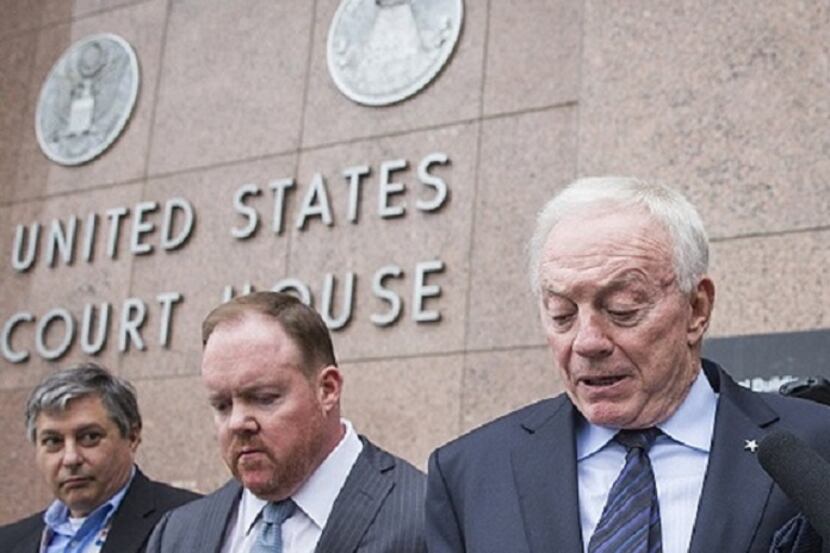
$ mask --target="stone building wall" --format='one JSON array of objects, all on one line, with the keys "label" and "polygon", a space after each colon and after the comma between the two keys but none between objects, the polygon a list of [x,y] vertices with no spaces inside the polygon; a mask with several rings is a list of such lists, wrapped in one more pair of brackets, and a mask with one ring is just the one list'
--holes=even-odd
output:
[{"label": "stone building wall", "polygon": [[[16,326],[8,346],[30,356],[19,364],[0,357],[0,524],[42,507],[49,498],[23,434],[22,407],[32,385],[55,368],[89,357],[136,383],[146,425],[138,462],[153,477],[208,492],[228,478],[214,443],[211,418],[199,380],[201,319],[227,290],[267,289],[291,277],[308,288],[316,307],[324,309],[326,282],[334,292],[327,313],[339,325],[334,343],[345,375],[344,411],[362,433],[423,468],[432,448],[517,406],[560,391],[561,387],[542,340],[525,272],[524,246],[540,204],[575,177],[602,174],[633,175],[670,184],[685,192],[699,208],[712,238],[717,299],[712,338],[830,330],[830,8],[822,1],[760,3],[748,0],[465,0],[462,35],[449,62],[429,87],[407,100],[383,108],[358,105],[339,92],[326,69],[326,39],[339,0],[0,0],[0,324],[23,312],[34,320]],[[75,40],[100,32],[116,33],[133,45],[139,60],[142,86],[127,130],[101,157],[77,168],[49,162],[39,149],[33,124],[40,88],[54,62]],[[71,265],[58,255],[49,266],[47,242],[53,219],[65,226],[74,214],[80,229],[91,213],[98,224],[88,260],[78,243]],[[60,308],[76,321],[66,354],[49,361],[37,352],[38,321],[47,320]],[[183,200],[196,220],[180,248],[164,249],[165,208]],[[18,272],[12,265],[16,228],[40,224],[41,241],[30,269]],[[91,357],[82,348],[84,310],[110,313],[106,342]],[[42,330],[45,350],[57,351],[67,333],[59,317]],[[394,305],[373,287],[373,280],[386,273],[382,291],[400,301],[401,312],[393,324],[376,324]],[[309,214],[310,191],[327,194],[332,220]],[[448,194],[436,209],[419,209],[437,197],[429,178],[444,182]],[[136,254],[133,229],[144,222],[152,228],[136,235],[151,251]],[[256,213],[257,230],[243,240],[231,234],[244,229]],[[739,367],[739,377],[768,374],[763,367]],[[125,208],[112,244],[113,210]],[[170,234],[183,230],[181,212],[171,218]],[[358,202],[351,195],[351,178],[358,179]],[[385,187],[399,184],[403,191],[383,195]],[[353,274],[353,302],[344,301]],[[234,202],[246,190],[243,211]],[[286,191],[281,206],[274,188]]]}]

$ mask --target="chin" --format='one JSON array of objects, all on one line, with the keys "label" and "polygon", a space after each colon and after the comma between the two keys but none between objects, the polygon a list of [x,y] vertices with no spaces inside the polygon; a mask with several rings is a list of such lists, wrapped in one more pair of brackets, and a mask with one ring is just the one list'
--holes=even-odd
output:
[{"label": "chin", "polygon": [[258,476],[244,475],[240,479],[240,480],[244,487],[258,496],[269,496],[274,492],[276,487],[273,478],[266,478]]},{"label": "chin", "polygon": [[590,406],[583,410],[581,410],[586,419],[593,424],[599,426],[613,428],[624,428],[631,423],[631,416],[612,406],[595,405],[597,406]]}]

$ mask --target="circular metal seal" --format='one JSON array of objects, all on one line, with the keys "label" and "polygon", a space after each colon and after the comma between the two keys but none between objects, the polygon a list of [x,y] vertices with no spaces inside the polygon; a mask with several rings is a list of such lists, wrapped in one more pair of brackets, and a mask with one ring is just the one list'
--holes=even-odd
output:
[{"label": "circular metal seal", "polygon": [[329,30],[327,56],[329,72],[340,91],[355,102],[374,106],[391,104],[412,96],[428,84],[437,74],[449,58],[458,39],[462,24],[463,0],[341,0]]},{"label": "circular metal seal", "polygon": [[139,82],[138,62],[132,47],[121,37],[111,34],[95,34],[74,43],[53,66],[41,90],[36,110],[35,125],[38,142],[44,154],[54,162],[64,165],[78,165],[90,161],[106,150],[118,137],[129,119],[137,97]]}]

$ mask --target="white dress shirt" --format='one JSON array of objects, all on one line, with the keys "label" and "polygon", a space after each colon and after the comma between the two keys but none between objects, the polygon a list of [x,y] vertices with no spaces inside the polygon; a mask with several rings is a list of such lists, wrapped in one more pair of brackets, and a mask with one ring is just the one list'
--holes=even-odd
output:
[{"label": "white dress shirt", "polygon": [[[648,453],[654,472],[660,509],[663,553],[684,553],[688,551],[711,446],[718,397],[701,369],[684,401],[672,417],[657,427],[663,432],[651,447]],[[577,461],[580,519],[585,552],[591,537],[599,521],[611,488],[625,463],[626,448],[612,440],[618,430],[593,425],[584,421],[577,427]]]},{"label": "white dress shirt", "polygon": [[[341,422],[345,428],[345,434],[336,447],[291,498],[297,507],[292,515],[282,525],[282,533],[283,553],[312,553],[316,547],[332,509],[333,505],[362,449],[363,445],[349,421],[342,418]],[[267,503],[245,488],[235,514],[228,527],[221,553],[248,553],[255,542],[262,526],[261,511]]]}]

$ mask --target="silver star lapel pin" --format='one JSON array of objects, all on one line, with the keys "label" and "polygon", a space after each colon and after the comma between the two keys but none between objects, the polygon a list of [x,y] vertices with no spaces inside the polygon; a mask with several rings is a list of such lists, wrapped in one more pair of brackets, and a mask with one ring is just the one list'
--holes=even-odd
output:
[{"label": "silver star lapel pin", "polygon": [[744,449],[752,453],[755,453],[759,446],[756,440],[752,439],[751,440],[747,439],[746,441],[745,439]]}]

